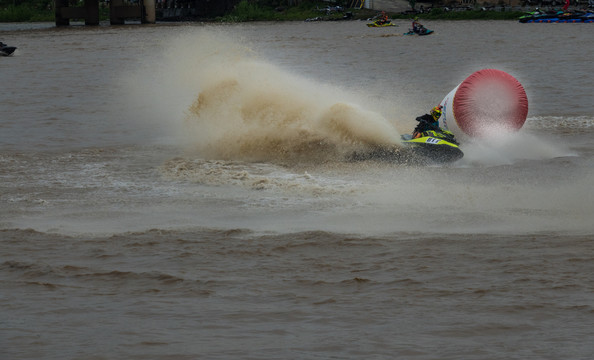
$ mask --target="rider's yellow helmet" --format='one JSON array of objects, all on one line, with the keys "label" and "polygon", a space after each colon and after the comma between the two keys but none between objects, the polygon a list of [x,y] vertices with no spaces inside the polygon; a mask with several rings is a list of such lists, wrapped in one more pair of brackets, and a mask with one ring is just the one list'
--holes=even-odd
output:
[{"label": "rider's yellow helmet", "polygon": [[431,114],[434,119],[434,120],[438,120],[442,114],[442,106],[440,105],[438,105],[431,110]]}]

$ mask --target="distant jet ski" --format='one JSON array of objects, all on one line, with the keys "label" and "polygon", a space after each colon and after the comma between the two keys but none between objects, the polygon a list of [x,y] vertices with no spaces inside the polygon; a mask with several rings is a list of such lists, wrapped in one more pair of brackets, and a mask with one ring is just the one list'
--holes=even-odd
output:
[{"label": "distant jet ski", "polygon": [[12,46],[9,46],[1,42],[0,43],[0,56],[8,56],[12,55],[17,48]]},{"label": "distant jet ski", "polygon": [[454,138],[449,135],[434,131],[428,131],[423,133],[420,137],[414,138],[410,135],[401,135],[402,147],[378,147],[368,152],[359,152],[352,155],[350,160],[357,161],[374,160],[392,162],[402,164],[416,164],[420,165],[443,164],[451,163],[463,158],[464,154],[460,148],[458,143]]},{"label": "distant jet ski", "polygon": [[432,34],[434,31],[423,27],[421,29],[417,30],[409,29],[409,32],[402,34],[405,35],[417,35],[421,36],[428,35]]},{"label": "distant jet ski", "polygon": [[369,27],[384,27],[397,26],[396,24],[392,23],[387,14],[383,11],[382,11],[373,18],[372,17],[373,22],[371,23],[367,23],[368,28]]},{"label": "distant jet ski", "polygon": [[383,22],[379,21],[375,21],[371,23],[367,23],[367,26],[370,27],[383,27],[398,26],[390,21]]}]

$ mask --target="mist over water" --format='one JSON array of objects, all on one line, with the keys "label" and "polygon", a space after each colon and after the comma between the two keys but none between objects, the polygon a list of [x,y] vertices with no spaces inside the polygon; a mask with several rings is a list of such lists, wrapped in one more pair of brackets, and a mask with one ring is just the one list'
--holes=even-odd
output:
[{"label": "mist over water", "polygon": [[[234,38],[220,29],[206,29],[191,30],[177,36],[164,47],[165,56],[150,60],[128,80],[135,102],[144,103],[147,98],[156,98],[156,92],[176,100],[167,101],[167,108],[147,116],[152,119],[173,117],[179,120],[180,109],[184,110],[184,122],[167,123],[185,135],[179,139],[197,151],[197,155],[215,159],[258,161],[297,161],[301,162],[342,161],[349,153],[374,145],[398,145],[400,136],[392,123],[381,115],[356,103],[357,95],[329,85],[296,75],[269,62],[249,47],[249,43]],[[146,84],[138,89],[138,81]]]},{"label": "mist over water", "polygon": [[[466,155],[462,160],[443,169],[413,169],[383,164],[351,164],[345,161],[348,155],[371,145],[399,144],[398,128],[414,127],[414,122],[393,117],[389,120],[378,111],[367,108],[371,103],[361,102],[361,95],[367,88],[349,91],[295,74],[272,63],[250,46],[250,42],[232,37],[229,32],[209,28],[192,30],[177,37],[165,46],[165,56],[158,60],[169,80],[155,79],[151,65],[141,69],[138,79],[151,79],[160,85],[159,90],[168,94],[179,94],[173,114],[184,108],[182,120],[169,125],[178,128],[179,140],[188,152],[165,162],[159,169],[165,177],[200,184],[237,186],[242,189],[265,191],[292,196],[303,196],[299,206],[314,206],[314,198],[332,196],[345,207],[339,211],[332,205],[324,211],[333,211],[315,219],[304,215],[303,221],[292,218],[288,224],[278,212],[278,220],[250,223],[249,227],[265,231],[298,231],[311,226],[329,231],[383,233],[402,227],[448,232],[501,231],[504,223],[507,232],[560,227],[578,229],[589,226],[578,213],[571,215],[572,222],[554,215],[576,200],[590,210],[589,202],[572,195],[585,191],[592,176],[586,171],[586,179],[576,183],[572,176],[560,174],[542,174],[551,180],[537,188],[526,178],[510,179],[503,177],[500,183],[480,176],[484,167],[520,165],[531,169],[537,162],[576,155],[566,144],[527,132],[491,131],[488,136],[473,138],[462,135],[462,149]],[[483,94],[484,111],[494,108],[496,113],[511,99],[499,98],[490,105],[489,100],[493,93],[486,90],[488,94]],[[418,201],[420,194],[432,194],[437,188],[444,206]],[[367,226],[352,226],[352,217],[363,216]],[[427,225],[426,213],[441,220]],[[385,109],[390,105],[374,102],[374,109]],[[410,110],[403,106],[395,113],[404,113]],[[466,168],[464,175],[457,174],[456,169]],[[527,128],[537,121],[529,118]],[[551,191],[558,199],[551,202]],[[355,199],[355,205],[344,205]],[[473,213],[465,212],[468,205]],[[366,208],[362,215],[360,206]]]},{"label": "mist over water", "polygon": [[571,151],[566,145],[559,143],[552,142],[532,134],[525,133],[511,133],[507,131],[500,132],[490,132],[488,137],[483,137],[476,139],[466,139],[465,150],[465,159],[458,165],[472,164],[480,166],[489,166],[509,164],[515,163],[519,160],[544,160],[568,156],[574,156],[575,152]]},{"label": "mist over water", "polygon": [[[374,145],[399,145],[399,132],[410,132],[416,123],[410,118],[403,118],[398,114],[409,113],[410,109],[404,105],[392,109],[392,114],[384,115],[386,109],[406,95],[398,92],[392,92],[394,99],[370,102],[365,94],[370,88],[348,89],[313,80],[271,63],[249,40],[222,28],[207,27],[187,29],[171,38],[163,40],[163,47],[155,57],[140,60],[141,66],[135,71],[123,77],[128,100],[135,105],[130,108],[130,118],[143,121],[138,126],[148,126],[173,136],[170,140],[196,151],[195,155],[211,159],[232,160],[314,163],[322,161],[342,161],[355,151],[365,150]],[[524,159],[547,159],[572,154],[566,147],[524,132],[508,132],[492,130],[488,136],[477,140],[459,134],[464,140],[463,147],[470,150],[460,164],[498,165]],[[473,106],[489,115],[502,113],[500,109],[514,99],[506,99],[499,90],[483,89],[487,94],[477,95],[482,100]],[[157,101],[151,107],[146,104],[152,99]],[[489,119],[489,123],[497,123],[496,119]]]},{"label": "mist over water", "polygon": [[[77,116],[68,127],[71,133],[79,132],[81,141],[93,139],[89,144],[108,143],[118,138],[124,149],[101,160],[100,151],[74,156],[84,171],[79,177],[66,160],[43,165],[40,175],[46,185],[55,174],[74,174],[69,180],[58,176],[64,187],[86,188],[90,173],[104,191],[97,193],[98,210],[89,208],[82,202],[71,209],[58,199],[65,197],[59,192],[32,197],[31,201],[52,206],[51,215],[46,219],[28,213],[8,223],[18,226],[35,225],[34,229],[100,233],[128,228],[135,231],[174,223],[180,226],[228,226],[229,218],[234,224],[259,231],[300,232],[312,228],[350,233],[384,233],[403,228],[450,232],[499,231],[530,231],[542,226],[579,230],[590,226],[571,214],[568,221],[554,214],[565,209],[566,201],[551,203],[548,194],[552,192],[564,200],[586,190],[591,171],[580,168],[559,170],[541,166],[569,156],[579,162],[583,161],[571,147],[580,137],[572,138],[572,144],[547,132],[549,126],[582,129],[584,124],[577,117],[541,118],[530,115],[524,130],[481,138],[460,137],[465,158],[445,167],[418,168],[375,161],[352,163],[346,160],[350,154],[374,145],[398,144],[399,133],[410,132],[416,124],[413,118],[426,112],[458,83],[477,69],[470,67],[463,76],[452,76],[450,82],[422,86],[426,76],[435,77],[433,63],[419,63],[414,81],[419,87],[403,86],[412,72],[403,59],[383,55],[371,62],[365,51],[354,52],[349,48],[355,45],[363,49],[379,46],[390,54],[394,51],[382,45],[388,40],[376,32],[362,33],[336,23],[337,38],[299,34],[303,30],[290,24],[282,33],[262,32],[265,27],[240,26],[241,31],[226,26],[167,27],[149,47],[139,33],[134,33],[117,56],[125,66],[106,80],[104,88],[113,90],[105,100],[110,104],[106,112],[92,111],[101,93],[80,91],[77,100],[91,104],[88,120]],[[316,51],[329,46],[335,52],[335,59],[349,59],[351,67],[308,64],[306,48],[312,48],[310,56],[321,56]],[[113,210],[112,204],[122,191],[132,191],[135,216],[96,216]],[[230,200],[239,206],[230,208],[226,202],[209,203],[209,207],[194,207],[176,201],[199,194],[201,198],[223,199],[234,193]],[[150,168],[132,176],[118,163],[122,158],[142,156],[137,161]],[[442,46],[443,38],[414,43],[400,38],[398,47],[423,46],[415,51],[424,52],[424,46]],[[375,78],[367,64],[383,67],[381,81],[353,82],[353,79]],[[119,182],[120,186],[105,181],[113,177],[109,168],[121,169],[120,175],[131,178]],[[39,143],[49,144],[61,136],[62,124]],[[75,222],[58,220],[75,212],[78,205],[85,209]],[[86,71],[95,61],[73,61],[69,66]],[[440,201],[419,201],[438,190]],[[574,199],[588,209],[591,207],[588,196]],[[14,206],[31,196],[9,196]],[[106,45],[119,33],[106,31]],[[416,105],[428,92],[433,97],[421,106]],[[484,179],[485,169],[510,169],[510,171],[489,170],[493,177]],[[520,215],[507,216],[510,209],[519,208]],[[348,48],[336,46],[337,41],[349,41]],[[39,184],[34,177],[29,184],[34,190]],[[457,69],[458,61],[442,64]],[[493,222],[494,215],[501,213],[501,222]],[[548,217],[542,217],[542,209],[550,209]],[[441,220],[427,223],[426,216]],[[65,42],[79,44],[79,40],[66,39]],[[146,181],[144,185],[132,185],[135,181]],[[157,195],[160,208],[151,199]],[[538,102],[529,108],[542,109]],[[534,178],[541,188],[533,188]],[[159,193],[171,194],[163,200]],[[527,88],[532,95],[538,88]]]},{"label": "mist over water", "polygon": [[[427,37],[401,36],[408,23],[389,29],[370,29],[362,22],[340,22],[213,25],[191,24],[53,29],[0,25],[4,42],[20,47],[14,57],[0,59],[0,71],[7,86],[0,94],[0,354],[15,360],[81,358],[329,359],[390,358],[458,360],[526,359],[588,359],[592,353],[592,305],[594,178],[591,101],[594,85],[592,63],[583,50],[594,48],[594,39],[581,25],[462,21],[425,23],[437,32]],[[379,161],[344,161],[348,153],[380,144],[395,144],[416,125],[415,117],[425,113],[470,74],[484,68],[501,69],[516,77],[525,88],[530,102],[528,119],[520,132],[459,139],[466,157],[455,163],[441,166],[415,166]]]}]

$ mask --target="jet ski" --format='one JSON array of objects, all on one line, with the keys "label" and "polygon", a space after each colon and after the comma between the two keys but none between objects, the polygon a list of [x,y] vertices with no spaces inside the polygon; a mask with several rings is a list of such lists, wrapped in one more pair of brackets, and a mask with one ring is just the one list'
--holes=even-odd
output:
[{"label": "jet ski", "polygon": [[432,34],[434,31],[423,27],[419,30],[409,29],[409,32],[402,34],[405,35],[417,35],[421,36],[428,35]]},{"label": "jet ski", "polygon": [[434,165],[451,163],[463,158],[464,154],[460,148],[458,143],[453,136],[446,133],[431,130],[423,133],[420,137],[414,138],[411,134],[401,135],[401,146],[385,147],[378,147],[366,152],[359,152],[352,155],[350,160],[355,161],[375,160],[391,162],[400,164],[421,165]]},{"label": "jet ski", "polygon": [[387,14],[383,11],[382,11],[370,20],[373,20],[373,22],[367,24],[368,27],[384,27],[397,26],[396,24],[392,23]]},{"label": "jet ski", "polygon": [[0,43],[0,56],[8,56],[12,55],[17,48],[12,46],[9,46],[1,42]]},{"label": "jet ski", "polygon": [[381,23],[383,22],[380,21],[375,21],[371,23],[367,23],[367,26],[370,27],[384,27],[397,26],[397,25],[389,21]]},{"label": "jet ski", "polygon": [[426,161],[434,163],[448,163],[456,161],[462,158],[464,155],[459,146],[459,144],[452,135],[432,130],[423,133],[420,137],[414,138],[408,134],[401,136],[402,144],[404,145],[404,149],[414,154],[414,156],[424,158]]}]

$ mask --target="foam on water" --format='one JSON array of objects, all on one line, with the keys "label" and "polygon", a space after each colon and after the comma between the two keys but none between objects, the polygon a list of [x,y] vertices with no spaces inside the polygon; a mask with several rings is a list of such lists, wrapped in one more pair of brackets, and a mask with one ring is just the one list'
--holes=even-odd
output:
[{"label": "foam on water", "polygon": [[575,152],[571,151],[566,145],[559,143],[552,142],[548,140],[526,132],[511,133],[506,131],[501,132],[491,132],[488,137],[477,139],[468,139],[463,143],[462,148],[465,154],[464,158],[458,163],[462,166],[466,166],[472,164],[482,166],[491,166],[505,164],[512,164],[520,160],[543,160],[566,156],[575,156]]},{"label": "foam on water", "polygon": [[358,182],[351,182],[337,178],[330,178],[318,174],[314,176],[305,171],[301,172],[291,171],[269,163],[249,163],[237,161],[232,161],[174,158],[164,163],[160,168],[164,177],[174,180],[184,180],[210,186],[220,186],[229,185],[254,190],[266,190],[270,192],[278,192],[288,195],[314,196],[333,195],[343,195],[356,192],[359,186]]},{"label": "foam on water", "polygon": [[566,132],[580,132],[594,128],[594,118],[586,116],[538,116],[538,117],[527,118],[527,126],[532,129],[559,130]]}]

